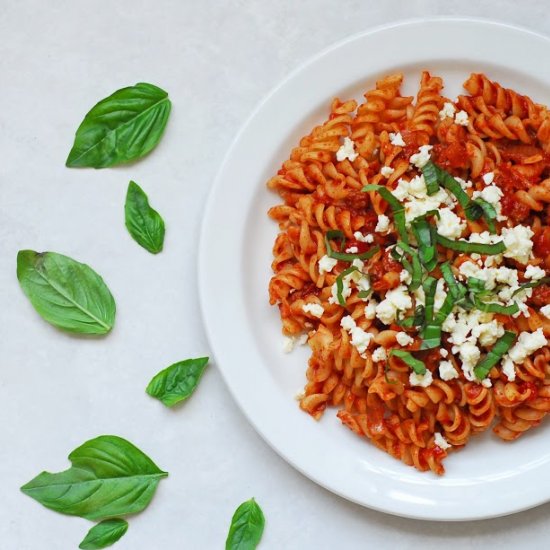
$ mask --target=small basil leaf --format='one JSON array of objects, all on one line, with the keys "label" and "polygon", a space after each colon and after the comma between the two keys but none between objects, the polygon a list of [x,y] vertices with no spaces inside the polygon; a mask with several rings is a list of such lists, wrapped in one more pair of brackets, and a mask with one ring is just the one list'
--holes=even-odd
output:
[{"label": "small basil leaf", "polygon": [[79,546],[80,550],[97,550],[109,547],[118,541],[128,531],[128,523],[123,519],[115,518],[111,519],[105,520],[91,528]]},{"label": "small basil leaf", "polygon": [[79,516],[91,520],[96,520],[138,513],[147,507],[153,496],[160,480],[168,474],[158,468],[151,459],[131,443],[117,436],[104,435],[88,441],[73,451],[69,456],[72,466],[63,472],[55,473],[43,472],[22,487],[22,491],[46,507],[63,514]]},{"label": "small basil leaf", "polygon": [[17,276],[23,290],[38,313],[47,321],[57,327],[70,332],[86,334],[105,334],[111,330],[115,321],[116,306],[112,295],[101,277],[87,265],[76,261],[66,256],[52,252],[37,253],[31,250],[21,250],[17,257]]},{"label": "small basil leaf", "polygon": [[121,89],[96,104],[87,114],[77,130],[74,143],[66,162],[67,167],[86,167],[103,168],[128,162],[141,158],[153,149],[161,139],[171,110],[171,103],[165,91],[151,84],[139,83],[134,86]]},{"label": "small basil leaf", "polygon": [[159,213],[149,206],[148,197],[138,184],[130,180],[127,192],[125,206],[125,224],[131,236],[138,244],[153,254],[157,254],[162,250],[163,246],[165,231],[165,225],[163,220]]},{"label": "small basil leaf", "polygon": [[202,358],[188,359],[174,364],[163,370],[153,377],[146,389],[146,391],[149,395],[158,399],[167,406],[171,407],[180,402],[187,399],[195,390],[198,385],[209,359],[207,356]]},{"label": "small basil leaf", "polygon": [[265,520],[263,513],[260,507],[253,498],[239,505],[233,516],[225,547],[228,550],[254,550],[259,543],[264,530]]}]

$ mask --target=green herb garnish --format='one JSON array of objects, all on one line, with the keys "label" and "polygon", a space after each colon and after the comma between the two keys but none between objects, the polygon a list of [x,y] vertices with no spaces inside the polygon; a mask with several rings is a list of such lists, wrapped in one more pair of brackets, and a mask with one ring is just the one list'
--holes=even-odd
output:
[{"label": "green herb garnish", "polygon": [[396,227],[402,241],[408,244],[408,234],[406,229],[405,212],[404,205],[384,186],[373,184],[369,184],[362,188],[362,192],[377,191],[381,196],[389,205],[392,210]]},{"label": "green herb garnish", "polygon": [[112,545],[122,538],[128,529],[128,523],[124,519],[116,518],[105,520],[91,528],[79,546],[80,550],[98,550],[106,548]]},{"label": "green herb garnish", "polygon": [[254,550],[260,542],[263,532],[265,523],[265,519],[262,511],[260,507],[253,498],[239,505],[233,516],[225,546],[225,550]]},{"label": "green herb garnish", "polygon": [[444,247],[454,250],[467,253],[475,253],[487,255],[494,255],[503,253],[507,249],[503,241],[492,244],[478,243],[473,243],[462,240],[452,240],[437,234],[437,242]]},{"label": "green herb garnish", "polygon": [[420,360],[416,358],[409,352],[404,350],[396,349],[390,349],[390,355],[394,355],[410,366],[415,373],[419,375],[424,375],[427,371],[425,364]]},{"label": "green herb garnish", "polygon": [[507,351],[510,349],[516,338],[517,334],[510,331],[506,331],[503,336],[499,338],[493,347],[483,359],[478,363],[474,369],[475,376],[480,380],[486,378],[492,367],[496,365]]},{"label": "green herb garnish", "polygon": [[325,235],[325,245],[327,253],[327,256],[339,260],[348,261],[352,261],[356,259],[365,260],[370,258],[381,249],[378,245],[371,247],[368,251],[361,253],[347,253],[334,250],[330,242],[332,240],[339,241],[341,248],[344,248],[345,242],[345,236],[343,232],[339,230],[329,230]]}]

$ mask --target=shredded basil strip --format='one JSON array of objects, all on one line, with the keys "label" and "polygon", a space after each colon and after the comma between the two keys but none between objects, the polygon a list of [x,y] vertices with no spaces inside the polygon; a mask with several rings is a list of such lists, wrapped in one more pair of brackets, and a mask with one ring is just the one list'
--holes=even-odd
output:
[{"label": "shredded basil strip", "polygon": [[426,182],[427,194],[431,196],[438,192],[439,188],[439,181],[438,168],[432,161],[428,161],[421,169],[425,182]]},{"label": "shredded basil strip", "polygon": [[340,252],[333,249],[330,240],[338,240],[341,244],[341,246],[345,244],[345,237],[342,231],[336,230],[329,230],[325,235],[325,244],[328,256],[335,259],[346,261],[352,261],[356,259],[365,260],[371,257],[380,250],[379,246],[371,247],[368,251],[361,253],[350,253]]},{"label": "shredded basil strip", "polygon": [[475,376],[480,380],[485,379],[492,367],[496,365],[507,351],[510,349],[516,338],[517,334],[507,330],[502,337],[498,339],[494,346],[482,360],[478,363],[474,369]]},{"label": "shredded basil strip", "polygon": [[344,278],[354,272],[359,270],[356,266],[351,266],[339,274],[336,280],[337,296],[338,301],[341,306],[346,306],[346,301],[343,295],[343,284]]},{"label": "shredded basil strip", "polygon": [[419,254],[420,260],[428,272],[432,270],[436,267],[438,258],[437,255],[437,233],[434,227],[423,217],[420,217],[413,220],[411,224],[411,228],[419,246]]},{"label": "shredded basil strip", "polygon": [[[407,244],[402,241],[398,241],[396,248],[400,248],[405,253],[409,254],[411,258],[412,264],[410,264],[403,254],[399,260],[409,272],[411,275],[411,282],[408,287],[412,292],[421,286],[422,272],[421,262],[417,252],[414,250]],[[410,269],[406,268],[406,264],[410,265]]]},{"label": "shredded basil strip", "polygon": [[441,339],[442,325],[447,317],[452,311],[455,301],[451,293],[449,291],[442,306],[432,321],[428,323],[427,321],[421,335],[423,339],[420,350],[437,348],[441,343]]},{"label": "shredded basil strip", "polygon": [[503,305],[498,303],[490,302],[484,302],[480,300],[478,296],[474,296],[474,301],[475,307],[481,311],[485,312],[496,313],[507,315],[513,315],[519,311],[519,307],[516,302],[508,306]]},{"label": "shredded basil strip", "polygon": [[550,284],[550,277],[545,277],[534,281],[532,281],[528,283],[524,283],[519,286],[521,287],[514,291],[515,292],[511,295],[514,296],[521,291],[525,289],[538,287],[539,286],[543,284]]},{"label": "shredded basil strip", "polygon": [[394,221],[401,239],[406,243],[408,243],[408,236],[406,228],[405,215],[405,209],[403,204],[384,186],[373,184],[369,184],[362,188],[362,192],[377,191],[381,196],[389,205],[392,210],[394,217]]},{"label": "shredded basil strip", "polygon": [[405,328],[411,328],[414,326],[422,326],[425,321],[425,309],[423,305],[418,305],[415,309],[413,316],[411,316],[402,320],[398,320],[397,324]]},{"label": "shredded basil strip", "polygon": [[443,277],[449,288],[449,291],[455,301],[458,301],[464,298],[466,291],[465,287],[456,280],[453,273],[449,262],[446,262],[440,265],[440,269]]},{"label": "shredded basil strip", "polygon": [[367,290],[363,290],[358,293],[358,297],[362,299],[367,298],[371,295],[372,292],[372,288],[371,288]]},{"label": "shredded basil strip", "polygon": [[329,230],[325,235],[325,243],[327,255],[332,258],[345,261],[352,261],[356,259],[365,260],[370,258],[381,249],[378,245],[371,247],[368,251],[361,253],[350,253],[340,252],[333,249],[330,240],[335,240],[339,241],[342,248],[345,243],[345,236],[343,232],[339,230]]},{"label": "shredded basil strip", "polygon": [[409,366],[410,366],[415,373],[419,375],[424,375],[427,370],[425,364],[420,360],[412,356],[410,352],[403,350],[395,349],[390,350],[390,355],[393,355],[399,358]]},{"label": "shredded basil strip", "polygon": [[425,295],[425,325],[421,332],[422,342],[420,349],[430,349],[439,345],[440,341],[441,328],[434,324],[434,310],[435,294],[437,286],[437,280],[429,275],[423,283],[423,287]]},{"label": "shredded basil strip", "polygon": [[444,247],[454,250],[469,253],[475,253],[487,255],[494,255],[503,253],[506,249],[504,242],[500,241],[494,244],[476,243],[472,243],[461,240],[452,240],[437,234],[437,242]]},{"label": "shredded basil strip", "polygon": [[468,286],[468,290],[477,294],[479,294],[485,292],[485,282],[482,280],[478,278],[472,277],[468,277],[468,281],[467,282]]},{"label": "shredded basil strip", "polygon": [[496,228],[494,220],[497,218],[497,213],[494,207],[488,202],[481,198],[476,198],[473,202],[481,207],[483,216],[491,233],[496,233]]}]

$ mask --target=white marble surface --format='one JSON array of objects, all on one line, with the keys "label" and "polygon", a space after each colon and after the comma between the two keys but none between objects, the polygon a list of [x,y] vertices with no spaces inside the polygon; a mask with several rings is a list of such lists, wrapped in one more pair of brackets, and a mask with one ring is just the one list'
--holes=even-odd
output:
[{"label": "white marble surface", "polygon": [[[66,454],[85,440],[105,432],[128,437],[170,473],[146,512],[131,519],[129,532],[115,548],[137,550],[222,548],[234,506],[255,495],[268,518],[261,549],[393,548],[479,548],[491,545],[506,548],[547,548],[549,504],[506,518],[466,524],[420,522],[392,517],[355,506],[323,490],[293,470],[262,441],[235,406],[214,365],[208,370],[196,395],[182,408],[169,411],[143,393],[151,375],[176,360],[208,353],[197,300],[195,263],[199,225],[206,197],[221,158],[243,120],[265,93],[293,68],[325,46],[368,27],[397,19],[430,15],[477,15],[519,24],[550,34],[546,2],[508,0],[441,2],[435,0],[377,1],[280,0],[276,2],[159,0],[76,1],[2,0],[0,4],[0,292],[1,316],[0,417],[1,459],[0,548],[12,550],[60,550],[76,548],[91,523],[50,512],[19,492],[19,486],[44,469],[58,471],[67,467]],[[163,142],[149,158],[132,166],[101,171],[65,169],[64,161],[80,118],[95,101],[120,87],[146,79],[169,90],[175,107]],[[115,331],[103,340],[87,340],[61,334],[39,319],[19,289],[15,275],[15,256],[20,248],[60,251],[90,264],[104,276],[116,298],[119,311]],[[168,224],[165,251],[156,258],[141,249],[127,236],[122,219],[124,194],[130,177],[142,185]]]}]

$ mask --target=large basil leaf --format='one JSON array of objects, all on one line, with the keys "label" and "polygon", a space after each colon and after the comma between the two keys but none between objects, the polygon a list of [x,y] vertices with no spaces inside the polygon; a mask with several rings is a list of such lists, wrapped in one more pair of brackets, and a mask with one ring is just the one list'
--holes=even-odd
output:
[{"label": "large basil leaf", "polygon": [[155,375],[146,388],[146,392],[153,397],[158,399],[167,406],[170,407],[188,398],[195,390],[197,386],[209,360],[208,356],[203,358],[189,359],[174,364]]},{"label": "large basil leaf", "polygon": [[123,519],[115,518],[111,519],[105,520],[91,528],[79,546],[80,550],[97,550],[106,548],[117,542],[128,530],[128,523]]},{"label": "large basil leaf", "polygon": [[169,475],[157,467],[150,458],[128,441],[116,436],[100,436],[85,443],[68,455],[73,467],[59,473],[43,472],[21,488],[24,493],[36,500],[46,507],[64,514],[80,516],[92,520],[123,516],[140,512],[148,505],[153,496],[160,479]]},{"label": "large basil leaf", "polygon": [[265,520],[262,510],[253,498],[240,505],[234,513],[226,542],[226,550],[254,550],[259,543],[263,533]]},{"label": "large basil leaf", "polygon": [[139,83],[134,86],[121,89],[96,104],[87,114],[77,130],[74,143],[66,162],[67,167],[86,167],[103,168],[128,162],[141,158],[153,149],[161,139],[170,113],[171,103],[165,91],[151,84]]},{"label": "large basil leaf", "polygon": [[125,206],[125,224],[131,236],[138,244],[153,254],[157,254],[162,250],[163,246],[165,231],[164,221],[157,211],[150,207],[148,197],[138,184],[130,180],[127,192]]},{"label": "large basil leaf", "polygon": [[17,257],[17,276],[23,290],[38,313],[47,321],[61,329],[71,332],[89,334],[104,334],[110,331],[114,324],[116,309],[114,299],[103,280],[93,269],[66,256],[52,252],[37,253],[31,250],[21,250]]}]

